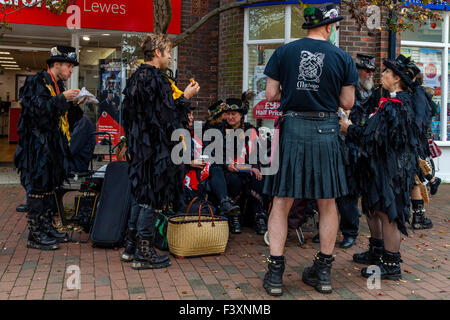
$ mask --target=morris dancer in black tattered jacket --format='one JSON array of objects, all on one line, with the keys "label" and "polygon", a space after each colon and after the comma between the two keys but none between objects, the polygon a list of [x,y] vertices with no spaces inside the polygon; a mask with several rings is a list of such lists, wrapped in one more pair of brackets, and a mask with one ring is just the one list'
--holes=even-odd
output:
[{"label": "morris dancer in black tattered jacket", "polygon": [[[181,206],[183,187],[182,183],[185,175],[184,165],[174,165],[171,159],[171,152],[176,143],[171,141],[171,136],[174,130],[184,128],[188,122],[187,116],[189,109],[188,99],[197,94],[200,88],[198,83],[190,84],[183,92],[173,89],[173,82],[164,71],[169,65],[171,44],[167,36],[160,34],[152,34],[145,37],[141,47],[143,52],[145,61],[130,78],[124,91],[125,98],[123,103],[124,121],[124,127],[126,135],[130,169],[129,173],[133,196],[141,208],[138,214],[137,223],[137,230],[129,230],[129,239],[132,233],[137,234],[138,243],[134,254],[133,269],[165,268],[171,264],[168,256],[160,256],[155,250],[153,244],[155,232],[155,210],[160,210],[170,205],[177,207]],[[181,96],[174,100],[174,94],[179,92]],[[133,260],[133,253],[128,256]]]},{"label": "morris dancer in black tattered jacket", "polygon": [[52,215],[55,209],[55,189],[61,186],[69,173],[70,152],[68,143],[70,139],[67,111],[74,105],[69,100],[74,98],[80,93],[78,89],[65,90],[63,82],[69,79],[74,66],[78,66],[75,48],[62,46],[58,46],[51,49],[51,56],[47,61],[48,69],[31,76],[28,76],[20,92],[22,111],[18,126],[19,141],[14,158],[14,162],[20,173],[22,186],[29,192],[27,203],[28,207],[28,223],[29,233],[27,247],[45,250],[59,249],[59,243],[68,241],[67,234],[58,232],[54,227],[52,221]]}]

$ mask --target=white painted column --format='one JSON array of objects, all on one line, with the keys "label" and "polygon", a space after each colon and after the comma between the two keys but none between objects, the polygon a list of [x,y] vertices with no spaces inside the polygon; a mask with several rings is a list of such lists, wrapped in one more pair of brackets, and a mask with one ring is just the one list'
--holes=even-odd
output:
[{"label": "white painted column", "polygon": [[[78,66],[73,68],[73,72],[69,80],[68,87],[70,89],[78,89],[79,87],[79,70],[80,66]],[[78,32],[72,32],[71,46],[75,48],[77,53],[78,61],[80,61],[79,56],[79,46],[80,48],[79,41],[80,43],[79,38],[80,37]]]}]

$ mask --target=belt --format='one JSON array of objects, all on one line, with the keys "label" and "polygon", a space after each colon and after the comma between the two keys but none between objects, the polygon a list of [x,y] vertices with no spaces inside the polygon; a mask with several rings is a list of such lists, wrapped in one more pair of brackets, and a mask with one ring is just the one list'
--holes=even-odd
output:
[{"label": "belt", "polygon": [[304,117],[321,118],[325,118],[338,117],[337,113],[336,112],[322,111],[309,111],[303,112],[287,111],[287,112],[282,115],[284,116],[288,116],[293,117],[297,116]]}]

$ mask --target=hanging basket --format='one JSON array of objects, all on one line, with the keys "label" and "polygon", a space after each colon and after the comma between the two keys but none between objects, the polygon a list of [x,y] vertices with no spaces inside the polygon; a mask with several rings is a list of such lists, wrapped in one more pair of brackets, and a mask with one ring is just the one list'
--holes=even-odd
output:
[{"label": "hanging basket", "polygon": [[216,254],[224,254],[228,242],[229,232],[228,221],[226,217],[222,216],[214,216],[212,209],[206,202],[210,215],[201,213],[202,202],[199,203],[198,215],[188,215],[190,209],[193,203],[198,198],[194,198],[189,205],[185,214],[177,215],[173,216],[168,219],[168,226],[167,235],[169,250],[172,254],[178,258]]}]

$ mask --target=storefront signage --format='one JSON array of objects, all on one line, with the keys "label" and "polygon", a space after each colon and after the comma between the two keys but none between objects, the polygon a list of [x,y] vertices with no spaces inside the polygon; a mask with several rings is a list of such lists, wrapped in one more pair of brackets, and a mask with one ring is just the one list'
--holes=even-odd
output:
[{"label": "storefront signage", "polygon": [[276,110],[279,108],[280,104],[279,102],[270,102],[265,99],[264,99],[254,106],[253,111],[253,117],[256,119],[276,119],[283,113]]},{"label": "storefront signage", "polygon": [[431,9],[434,10],[450,10],[450,6],[448,3],[448,1],[438,1],[436,2],[438,3],[434,4],[423,5],[422,1],[410,0],[405,0],[405,4],[406,6],[413,5],[417,5],[422,6],[425,8]]},{"label": "storefront signage", "polygon": [[[80,0],[72,2],[79,8],[80,17],[81,27],[82,28],[125,31],[136,32],[153,32],[153,2],[148,0]],[[69,10],[69,13],[64,13],[60,15],[53,14],[43,5],[34,0],[0,0],[0,5],[8,5],[4,13],[10,13],[7,17],[8,23],[32,24],[37,25],[60,26],[64,27],[68,26],[68,21],[73,20],[73,10]],[[168,30],[168,34],[179,34],[181,29],[181,0],[171,0],[172,8],[172,20]],[[14,12],[13,11],[17,9],[11,6],[18,6],[23,8]]]}]

